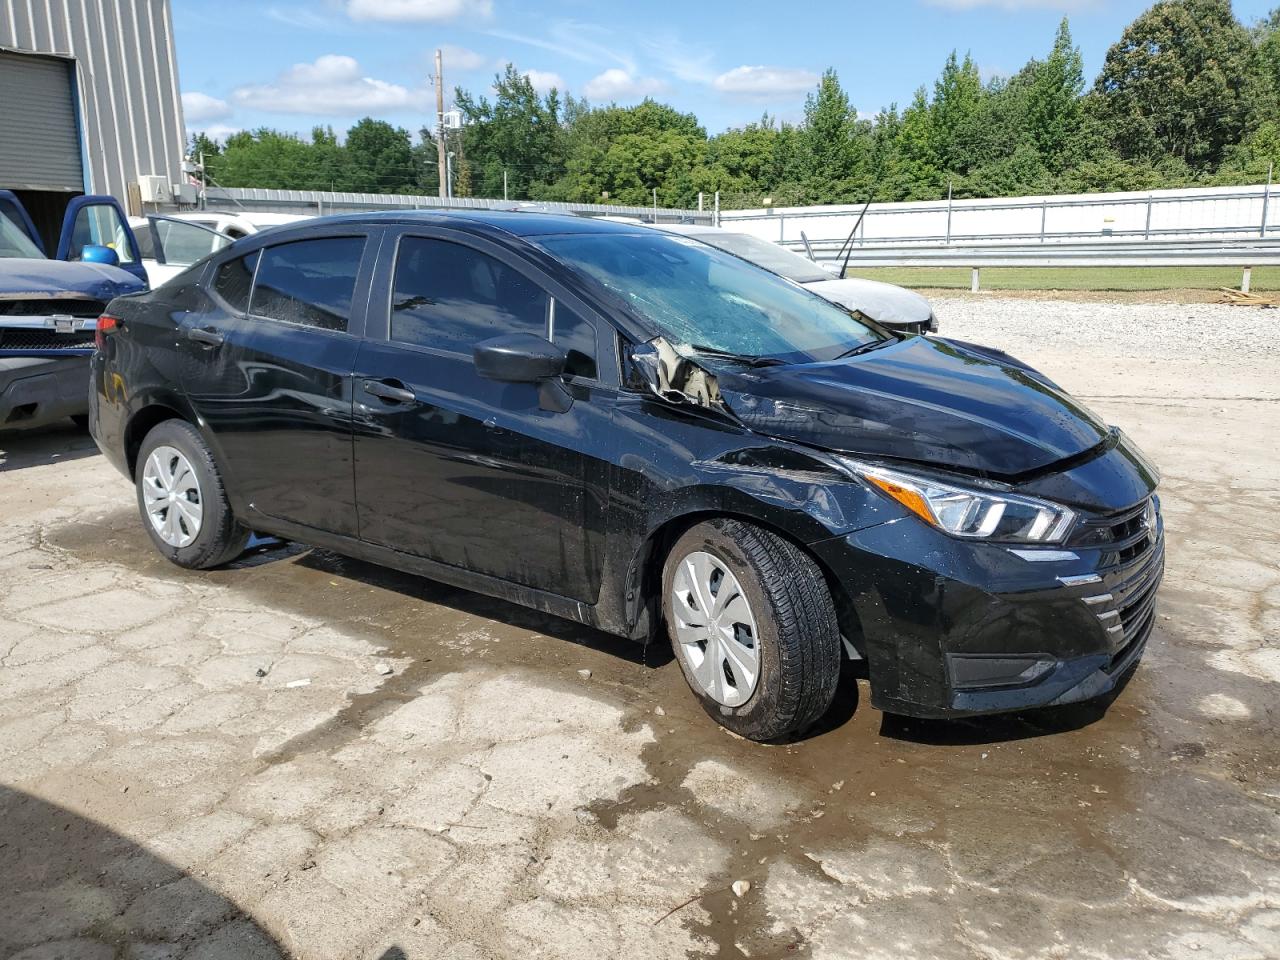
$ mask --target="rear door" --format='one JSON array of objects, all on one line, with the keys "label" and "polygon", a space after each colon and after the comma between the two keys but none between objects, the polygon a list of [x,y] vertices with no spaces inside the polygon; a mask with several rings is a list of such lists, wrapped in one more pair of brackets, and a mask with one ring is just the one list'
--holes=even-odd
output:
[{"label": "rear door", "polygon": [[[614,364],[601,353],[612,350],[612,338],[598,335],[605,324],[551,279],[505,249],[467,234],[416,229],[385,243],[370,307],[369,337],[361,348],[355,376],[356,477],[362,539],[448,564],[580,600],[597,599],[608,470],[597,452],[607,442],[617,387]],[[536,384],[487,381],[476,374],[472,351],[477,342],[516,332],[549,335],[571,352],[567,384],[575,400],[564,413],[542,409]]]},{"label": "rear door", "polygon": [[204,311],[186,314],[181,323],[182,380],[193,406],[211,430],[229,478],[228,490],[249,523],[256,514],[354,537],[356,525],[352,463],[352,371],[364,322],[363,298],[356,293],[367,289],[373,248],[368,229],[335,228],[307,233],[305,238],[263,246],[212,267],[204,280],[209,294]]}]

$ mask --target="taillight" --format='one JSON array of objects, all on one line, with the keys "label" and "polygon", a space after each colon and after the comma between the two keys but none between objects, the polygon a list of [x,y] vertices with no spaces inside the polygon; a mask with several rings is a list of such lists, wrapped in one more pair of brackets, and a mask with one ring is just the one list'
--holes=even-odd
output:
[{"label": "taillight", "polygon": [[121,322],[119,318],[108,315],[101,315],[98,320],[95,335],[95,345],[98,350],[104,349],[107,335],[116,332],[121,326]]}]

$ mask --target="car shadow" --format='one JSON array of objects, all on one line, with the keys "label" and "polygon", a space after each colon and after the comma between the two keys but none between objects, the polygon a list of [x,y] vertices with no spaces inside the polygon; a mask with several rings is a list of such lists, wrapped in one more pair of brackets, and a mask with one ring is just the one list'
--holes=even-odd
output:
[{"label": "car shadow", "polygon": [[[97,945],[107,948],[113,956],[176,955],[189,949],[200,954],[206,949],[221,956],[286,957],[288,953],[233,901],[214,891],[173,864],[101,824],[14,787],[0,786],[0,915],[0,954],[7,956],[40,946],[39,956],[98,956]],[[207,918],[203,924],[172,924],[175,915]]]},{"label": "car shadow", "polygon": [[[514,603],[320,549],[312,549],[301,556],[296,563],[307,568],[351,579],[363,584],[399,593],[407,597],[451,609],[464,614],[496,621],[518,628],[544,634],[555,639],[600,651],[630,663],[651,668],[660,668],[671,662],[673,657],[669,644],[661,641],[645,645],[588,626]],[[279,544],[265,555],[273,559],[283,559],[297,554],[296,545]]]},{"label": "car shadow", "polygon": [[72,461],[99,455],[98,448],[89,433],[74,424],[68,419],[65,424],[51,425],[41,429],[0,431],[0,472]]}]

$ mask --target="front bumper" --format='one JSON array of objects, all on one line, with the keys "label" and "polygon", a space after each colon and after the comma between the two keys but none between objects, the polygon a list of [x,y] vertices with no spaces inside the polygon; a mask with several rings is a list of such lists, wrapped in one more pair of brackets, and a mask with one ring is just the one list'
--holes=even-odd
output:
[{"label": "front bumper", "polygon": [[955,540],[910,517],[813,545],[820,558],[845,585],[863,635],[853,640],[869,661],[873,707],[909,716],[941,718],[997,713],[1082,702],[1105,695],[1116,687],[1141,657],[1155,619],[1155,601],[1165,562],[1162,520],[1140,549],[1079,548],[1033,551]]}]

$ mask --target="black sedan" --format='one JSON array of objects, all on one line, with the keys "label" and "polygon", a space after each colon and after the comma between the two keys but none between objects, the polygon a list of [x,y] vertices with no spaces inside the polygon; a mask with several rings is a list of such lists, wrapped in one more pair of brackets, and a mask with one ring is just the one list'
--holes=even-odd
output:
[{"label": "black sedan", "polygon": [[237,557],[253,530],[308,543],[501,597],[647,643],[668,636],[691,688],[715,720],[751,739],[781,738],[814,723],[832,703],[843,657],[866,659],[874,706],[901,714],[948,717],[1079,701],[1109,692],[1137,661],[1149,636],[1164,554],[1155,473],[1132,444],[1035,371],[1002,353],[942,338],[899,335],[714,247],[642,227],[541,215],[466,212],[369,215],[315,220],[236,242],[153,292],[115,299],[100,323],[93,372],[91,427],[101,450],[135,483],[142,522],[158,550],[182,567],[211,568]]}]

